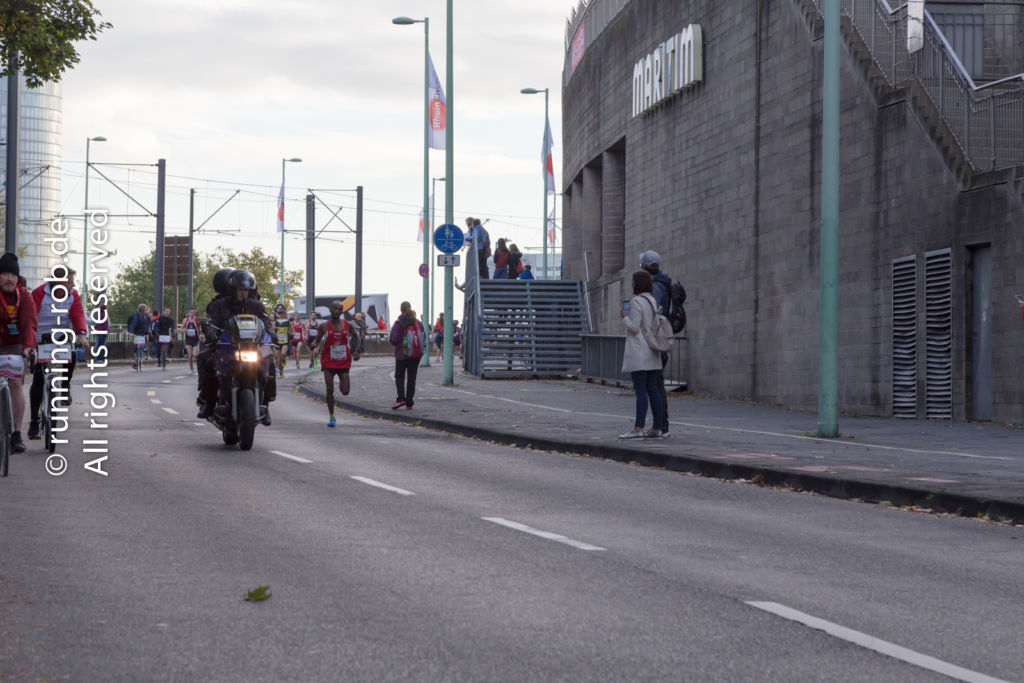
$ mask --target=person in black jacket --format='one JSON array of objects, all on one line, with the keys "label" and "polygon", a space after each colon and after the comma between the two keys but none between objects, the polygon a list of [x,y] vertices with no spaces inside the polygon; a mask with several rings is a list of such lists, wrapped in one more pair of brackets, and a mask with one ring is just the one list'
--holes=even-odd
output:
[{"label": "person in black jacket", "polygon": [[157,338],[159,349],[158,364],[166,371],[167,360],[173,340],[173,336],[175,332],[175,321],[170,317],[171,311],[169,307],[165,307],[162,314],[154,324],[154,333]]},{"label": "person in black jacket", "polygon": [[213,286],[216,293],[214,298],[206,305],[206,319],[202,324],[203,336],[201,340],[202,346],[196,358],[197,378],[197,388],[199,392],[199,398],[197,402],[201,408],[198,417],[203,418],[212,415],[216,399],[219,384],[215,373],[212,368],[212,355],[216,349],[216,343],[219,338],[219,331],[210,327],[211,313],[219,301],[227,296],[228,279],[235,269],[229,268],[222,268],[214,275]]}]

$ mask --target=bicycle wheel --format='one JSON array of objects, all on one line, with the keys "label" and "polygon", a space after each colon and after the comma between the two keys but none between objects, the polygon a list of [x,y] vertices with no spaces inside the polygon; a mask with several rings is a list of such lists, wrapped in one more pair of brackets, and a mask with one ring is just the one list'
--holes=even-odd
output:
[{"label": "bicycle wheel", "polygon": [[5,380],[0,385],[0,422],[2,422],[2,427],[0,427],[0,477],[4,477],[8,476],[8,471],[11,446],[10,440],[13,429],[12,404],[9,386]]}]

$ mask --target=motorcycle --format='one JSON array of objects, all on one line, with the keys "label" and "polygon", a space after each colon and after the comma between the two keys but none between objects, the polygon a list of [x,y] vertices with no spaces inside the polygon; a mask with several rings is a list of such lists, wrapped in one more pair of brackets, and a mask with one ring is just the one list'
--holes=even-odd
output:
[{"label": "motorcycle", "polygon": [[214,359],[214,367],[219,383],[218,403],[212,415],[207,419],[221,430],[225,444],[232,445],[237,443],[242,450],[251,450],[253,443],[256,424],[265,417],[263,400],[267,379],[267,362],[271,353],[263,323],[254,315],[242,314],[230,318],[226,329],[215,328],[221,333]]}]

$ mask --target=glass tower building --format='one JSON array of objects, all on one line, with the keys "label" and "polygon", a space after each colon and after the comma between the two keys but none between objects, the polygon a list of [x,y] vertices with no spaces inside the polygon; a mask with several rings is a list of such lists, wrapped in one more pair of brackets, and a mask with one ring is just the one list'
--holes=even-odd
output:
[{"label": "glass tower building", "polygon": [[[51,232],[51,223],[60,213],[60,185],[62,96],[60,83],[47,83],[37,88],[29,89],[21,80],[19,96],[20,122],[19,129],[18,168],[16,174],[9,174],[6,165],[7,95],[9,78],[0,78],[0,135],[4,140],[4,147],[0,155],[0,175],[6,183],[12,176],[17,178],[18,188],[17,252],[20,260],[20,269],[30,288],[38,286],[49,273],[51,267],[57,260],[44,240]],[[6,216],[6,195],[0,192],[4,216]]]}]

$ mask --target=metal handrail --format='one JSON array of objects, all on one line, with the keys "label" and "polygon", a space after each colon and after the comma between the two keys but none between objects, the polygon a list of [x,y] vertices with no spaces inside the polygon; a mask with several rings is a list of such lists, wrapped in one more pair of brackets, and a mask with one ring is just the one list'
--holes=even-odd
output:
[{"label": "metal handrail", "polygon": [[[925,44],[922,50],[912,55],[907,52],[905,23],[906,3],[892,7],[888,0],[860,0],[860,13],[857,0],[841,0],[841,13],[849,18],[853,28],[867,47],[875,64],[891,88],[912,80],[922,88],[956,143],[971,171],[1004,169],[1024,164],[1024,73],[980,86],[975,83],[930,13],[925,11]],[[997,84],[1005,86],[1019,81],[1021,87],[981,97],[978,93]],[[812,0],[818,11],[822,15],[822,0]],[[870,5],[867,17],[863,16],[866,3]],[[982,159],[989,161],[987,168],[983,168]]]}]

